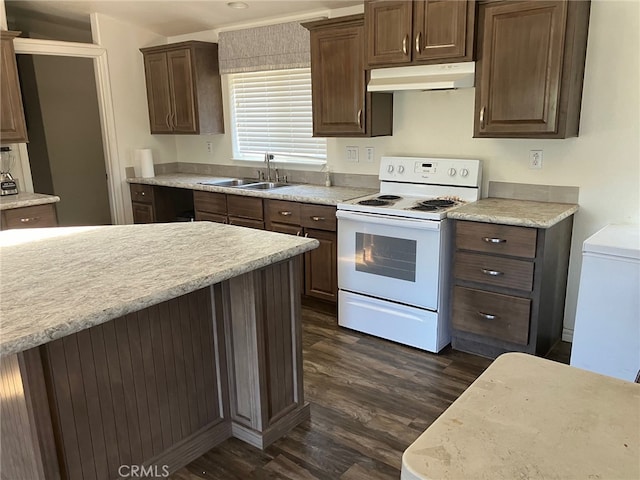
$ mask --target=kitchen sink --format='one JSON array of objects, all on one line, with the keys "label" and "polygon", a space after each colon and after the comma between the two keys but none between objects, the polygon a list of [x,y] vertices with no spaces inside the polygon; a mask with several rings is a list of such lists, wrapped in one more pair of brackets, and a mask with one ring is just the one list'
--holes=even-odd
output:
[{"label": "kitchen sink", "polygon": [[215,181],[200,182],[200,184],[207,185],[225,187],[237,187],[252,184],[256,184],[260,181],[256,179],[242,178],[233,178],[235,179],[213,180]]},{"label": "kitchen sink", "polygon": [[291,186],[291,184],[287,183],[263,182],[254,183],[238,186],[238,188],[246,189],[259,190],[268,190],[287,186]]}]

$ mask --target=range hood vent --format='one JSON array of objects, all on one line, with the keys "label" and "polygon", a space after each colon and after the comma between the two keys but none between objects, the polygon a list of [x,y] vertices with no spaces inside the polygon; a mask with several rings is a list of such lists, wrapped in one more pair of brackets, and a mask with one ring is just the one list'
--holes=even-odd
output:
[{"label": "range hood vent", "polygon": [[422,65],[376,69],[371,70],[371,74],[367,89],[371,92],[387,92],[411,90],[438,90],[474,87],[475,62],[464,62],[456,63],[432,65]]}]

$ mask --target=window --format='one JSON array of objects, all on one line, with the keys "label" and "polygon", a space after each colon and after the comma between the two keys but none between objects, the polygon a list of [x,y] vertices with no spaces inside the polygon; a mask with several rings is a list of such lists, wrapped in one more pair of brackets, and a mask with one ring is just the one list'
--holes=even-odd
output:
[{"label": "window", "polygon": [[311,77],[310,68],[292,69],[229,74],[229,83],[232,124],[234,158],[241,160],[253,160],[262,161],[266,152],[273,154],[275,161],[288,162],[322,164],[326,163],[326,139],[312,137]]}]

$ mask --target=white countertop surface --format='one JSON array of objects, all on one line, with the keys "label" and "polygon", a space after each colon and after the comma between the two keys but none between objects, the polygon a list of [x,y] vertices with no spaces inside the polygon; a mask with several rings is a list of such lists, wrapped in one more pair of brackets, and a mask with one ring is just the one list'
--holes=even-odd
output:
[{"label": "white countertop surface", "polygon": [[0,355],[16,353],[167,300],[294,256],[318,247],[318,240],[209,222],[187,222],[187,223],[7,230],[0,233]]},{"label": "white countertop surface", "polygon": [[33,193],[22,192],[15,195],[10,195],[0,196],[0,210],[5,210],[25,207],[46,204],[59,202],[60,200],[59,196],[52,195]]},{"label": "white countertop surface", "polygon": [[402,480],[433,479],[464,480],[572,479],[637,480],[640,476],[640,385],[589,372],[548,360],[520,353],[509,353],[501,356],[405,451],[402,460]]},{"label": "white countertop surface", "polygon": [[325,186],[306,184],[294,184],[269,190],[254,190],[230,187],[222,187],[211,185],[204,185],[199,183],[219,179],[231,178],[229,177],[218,177],[203,175],[179,173],[174,173],[145,178],[128,178],[127,183],[133,183],[164,186],[225,193],[247,196],[329,205],[336,205],[341,202],[375,193],[378,190],[357,187]]}]

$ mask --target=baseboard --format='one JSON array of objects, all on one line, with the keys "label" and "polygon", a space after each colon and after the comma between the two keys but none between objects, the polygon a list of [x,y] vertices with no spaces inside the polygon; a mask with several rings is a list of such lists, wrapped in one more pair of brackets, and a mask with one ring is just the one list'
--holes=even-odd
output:
[{"label": "baseboard", "polygon": [[306,402],[302,407],[293,411],[268,428],[263,432],[259,432],[243,425],[232,423],[232,436],[263,450],[271,444],[304,421],[310,418],[310,405]]},{"label": "baseboard", "polygon": [[573,329],[563,328],[562,335],[562,341],[572,343],[574,331]]}]

